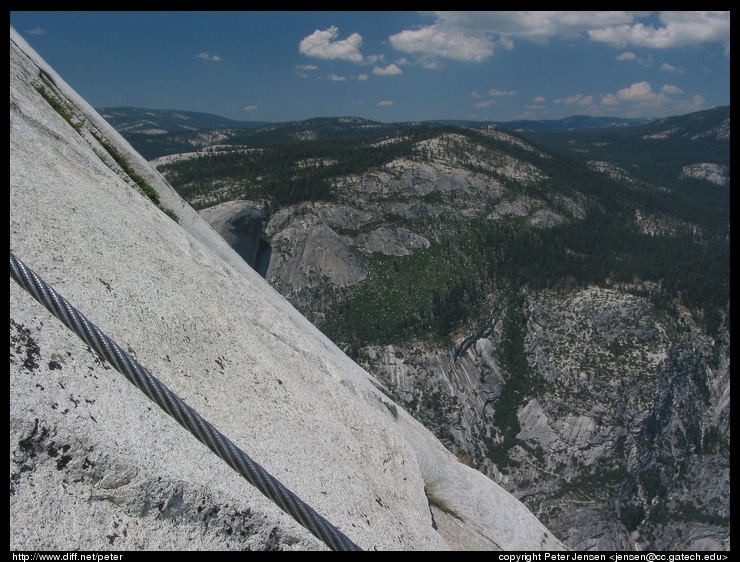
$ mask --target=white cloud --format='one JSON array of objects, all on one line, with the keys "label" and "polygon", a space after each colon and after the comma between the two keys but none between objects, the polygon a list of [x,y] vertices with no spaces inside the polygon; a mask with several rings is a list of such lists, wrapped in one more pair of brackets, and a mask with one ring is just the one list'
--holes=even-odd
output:
[{"label": "white cloud", "polygon": [[[469,62],[480,62],[494,55],[494,48],[513,49],[515,39],[524,39],[543,44],[553,38],[570,39],[580,36],[622,47],[629,45],[657,48],[680,47],[700,44],[706,42],[721,42],[725,48],[725,53],[729,58],[730,24],[730,12],[703,12],[565,11],[439,11],[425,14],[436,19],[432,24],[418,29],[405,30],[389,37],[390,43],[397,50],[421,56],[440,57]],[[643,64],[649,64],[650,60],[638,59],[634,53],[623,53],[617,60],[637,60]],[[426,61],[425,66],[432,67],[432,63]]]},{"label": "white cloud", "polygon": [[384,101],[380,101],[377,105],[381,107],[394,105],[394,102],[389,100],[385,100]]},{"label": "white cloud", "polygon": [[610,93],[611,94],[607,94],[602,97],[601,104],[605,106],[617,106],[621,104],[615,95]]},{"label": "white cloud", "polygon": [[644,102],[657,103],[668,100],[667,99],[664,94],[657,93],[653,91],[649,83],[642,81],[644,82],[633,83],[630,87],[621,89],[616,93],[616,98],[621,101],[636,102]]},{"label": "white cloud", "polygon": [[497,35],[511,43],[511,37],[523,38],[542,43],[553,37],[573,38],[591,29],[630,23],[635,16],[628,12],[609,11],[454,11],[450,12],[433,12],[438,19],[437,25],[446,26],[467,31]]},{"label": "white cloud", "polygon": [[636,60],[637,56],[632,52],[624,52],[617,56],[615,60],[622,61],[631,61]]},{"label": "white cloud", "polygon": [[513,50],[514,46],[514,42],[512,40],[507,37],[501,37],[500,39],[499,37],[498,45],[505,49],[506,50]]},{"label": "white cloud", "polygon": [[385,67],[374,67],[373,73],[379,75],[398,75],[402,74],[402,69],[395,64],[391,64]]},{"label": "white cloud", "polygon": [[696,95],[686,98],[669,99],[664,93],[659,93],[654,98],[650,98],[636,102],[628,112],[629,115],[637,116],[639,115],[654,116],[656,107],[668,111],[672,114],[680,114],[689,113],[706,109],[706,99],[699,95]]},{"label": "white cloud", "polygon": [[368,75],[366,74],[361,74],[357,76],[358,80],[364,81],[368,80]]},{"label": "white cloud", "polygon": [[341,40],[337,40],[339,32],[337,26],[332,26],[325,30],[316,30],[310,35],[304,38],[299,45],[299,53],[307,56],[324,59],[336,59],[345,60],[357,63],[365,62],[359,50],[362,43],[362,38],[358,33],[354,33],[345,39]]},{"label": "white cloud", "polygon": [[327,78],[331,81],[344,81],[347,79],[343,76],[342,76],[332,73],[327,76]]},{"label": "white cloud", "polygon": [[689,98],[677,100],[671,104],[671,112],[677,114],[689,113],[706,109],[706,99],[699,95],[695,95]]},{"label": "white cloud", "polygon": [[575,94],[575,95],[560,99],[555,100],[554,103],[558,104],[571,105],[575,105],[584,106],[589,105],[593,103],[593,95],[584,96],[583,94]]},{"label": "white cloud", "polygon": [[668,63],[663,63],[659,67],[661,71],[675,73],[681,73],[685,72],[683,70],[672,65]]},{"label": "white cloud", "polygon": [[490,38],[480,34],[476,35],[453,29],[446,30],[437,25],[433,25],[414,30],[406,30],[389,37],[392,47],[402,52],[443,57],[455,60],[470,62],[479,62],[493,55],[493,43]]},{"label": "white cloud", "polygon": [[666,84],[661,88],[661,92],[671,95],[675,95],[683,93],[683,90],[679,87],[672,85]]},{"label": "white cloud", "polygon": [[425,69],[434,70],[439,70],[444,68],[444,65],[435,56],[429,55],[420,55],[417,62]]},{"label": "white cloud", "polygon": [[198,58],[205,60],[209,60],[214,61],[216,62],[221,61],[221,57],[218,54],[210,55],[208,53],[202,52],[195,56]]},{"label": "white cloud", "polygon": [[651,67],[655,64],[653,58],[652,54],[650,53],[645,57],[638,57],[635,53],[631,52],[625,52],[616,57],[616,61],[626,61],[635,62],[640,65],[646,67]]},{"label": "white cloud", "polygon": [[495,88],[494,88],[487,90],[487,94],[490,96],[512,96],[516,94],[516,91],[502,91]]},{"label": "white cloud", "polygon": [[543,103],[547,100],[546,99],[544,96],[536,96],[533,101],[538,104]]},{"label": "white cloud", "polygon": [[31,35],[40,35],[45,34],[44,30],[38,26],[28,31],[27,33]]},{"label": "white cloud", "polygon": [[702,96],[697,94],[692,97],[691,103],[692,103],[694,107],[700,108],[700,107],[704,106],[706,99]]},{"label": "white cloud", "polygon": [[495,103],[495,102],[491,100],[486,100],[488,101],[482,101],[475,104],[474,105],[475,108],[485,108],[489,107]]},{"label": "white cloud", "polygon": [[369,64],[385,64],[385,59],[383,55],[370,55],[366,57],[365,62]]},{"label": "white cloud", "polygon": [[625,104],[629,104],[628,114],[632,116],[645,115],[654,115],[656,108],[666,109],[670,106],[671,111],[683,111],[688,112],[692,110],[685,108],[698,107],[699,102],[695,103],[684,100],[672,100],[665,94],[677,94],[679,89],[669,85],[663,88],[661,92],[654,92],[649,83],[643,81],[619,90],[615,94],[610,93],[603,96],[600,105],[613,107]]},{"label": "white cloud", "polygon": [[307,65],[296,65],[295,67],[296,71],[296,75],[302,78],[308,78],[309,75],[308,72],[319,69],[316,65],[305,64]]},{"label": "white cloud", "polygon": [[656,27],[639,22],[635,22],[589,30],[588,33],[591,39],[619,46],[632,45],[654,48],[668,48],[694,46],[707,42],[729,43],[730,37],[730,12],[692,11],[668,11],[659,13],[660,26]]},{"label": "white cloud", "polygon": [[244,111],[254,111],[258,109],[258,106],[256,105],[249,105],[244,107]]},{"label": "white cloud", "polygon": [[484,97],[475,90],[471,93],[471,97],[477,99]]}]

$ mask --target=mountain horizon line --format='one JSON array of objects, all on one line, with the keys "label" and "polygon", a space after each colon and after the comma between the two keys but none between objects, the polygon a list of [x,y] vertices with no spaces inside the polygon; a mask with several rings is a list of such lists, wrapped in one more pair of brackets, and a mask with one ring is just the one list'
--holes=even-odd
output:
[{"label": "mountain horizon line", "polygon": [[100,107],[95,109],[105,117],[106,113],[126,111],[160,114],[177,114],[188,117],[193,117],[197,116],[211,119],[215,118],[225,123],[230,123],[234,126],[242,126],[251,127],[275,124],[294,123],[326,119],[349,119],[387,125],[402,123],[418,123],[471,124],[476,126],[497,125],[505,128],[535,126],[543,126],[561,124],[570,124],[572,128],[598,128],[604,126],[608,127],[616,125],[627,126],[646,124],[658,121],[692,114],[729,108],[729,104],[696,111],[681,113],[660,117],[639,117],[595,116],[584,114],[574,114],[563,118],[541,119],[485,120],[459,118],[397,121],[381,121],[353,115],[328,115],[308,117],[301,119],[290,119],[274,121],[266,120],[242,120],[223,116],[217,113],[169,108],[150,108],[131,106]]}]

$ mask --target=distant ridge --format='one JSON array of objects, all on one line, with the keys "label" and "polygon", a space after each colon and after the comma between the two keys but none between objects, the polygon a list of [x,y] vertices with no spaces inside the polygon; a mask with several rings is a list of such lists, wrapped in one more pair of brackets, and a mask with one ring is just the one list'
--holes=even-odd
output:
[{"label": "distant ridge", "polygon": [[[321,122],[333,120],[341,121],[348,125],[358,125],[364,123],[385,126],[390,124],[371,121],[354,117],[320,118],[311,118],[303,120],[274,122],[233,120],[213,114],[169,109],[151,109],[132,107],[117,107],[113,108],[95,108],[118,132],[152,134],[178,133],[221,128],[237,128],[254,129],[270,125]],[[509,121],[443,120],[432,120],[413,123],[423,123],[475,127],[494,125],[513,130],[562,130],[628,127],[643,125],[661,120],[656,118],[644,118],[632,119],[612,117],[594,117],[583,115],[575,115],[557,120],[528,120],[524,119]]]},{"label": "distant ridge", "polygon": [[[247,121],[235,120],[208,113],[168,109],[152,109],[132,107],[95,108],[118,132],[129,134],[160,134],[181,133],[225,128],[246,129],[256,129],[268,126],[295,126],[299,124],[320,124],[330,122],[341,123],[347,128],[363,126],[389,127],[393,124],[370,121],[358,117],[310,118],[305,120],[272,122],[266,121]],[[638,118],[598,117],[583,115],[574,115],[560,119],[517,120],[503,121],[488,120],[484,121],[459,119],[431,120],[413,123],[422,123],[472,127],[494,125],[515,131],[528,132],[597,129],[626,128],[663,123],[670,120],[683,118],[684,114],[660,118]],[[695,113],[701,114],[707,112],[723,113],[729,110],[729,106],[721,106]]]},{"label": "distant ridge", "polygon": [[234,120],[211,114],[198,112],[164,109],[150,109],[130,107],[121,107],[117,108],[101,108],[97,110],[115,129],[121,132],[158,134],[186,132],[222,128],[258,128],[270,123],[267,122],[245,121]]},{"label": "distant ridge", "polygon": [[510,121],[484,121],[462,120],[435,120],[436,123],[470,127],[478,127],[488,125],[495,125],[515,131],[532,131],[547,130],[558,131],[562,130],[628,127],[643,125],[656,121],[654,118],[642,118],[634,119],[611,117],[595,117],[583,115],[576,115],[557,120],[527,120],[523,119]]}]

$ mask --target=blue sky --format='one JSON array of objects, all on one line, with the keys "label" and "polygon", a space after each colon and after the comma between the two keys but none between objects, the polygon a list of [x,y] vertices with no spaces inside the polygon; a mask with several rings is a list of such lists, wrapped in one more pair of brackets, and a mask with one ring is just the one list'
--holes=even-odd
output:
[{"label": "blue sky", "polygon": [[385,122],[443,119],[503,120],[526,119],[558,119],[573,115],[656,117],[682,114],[730,103],[730,12],[388,12],[283,11],[279,12],[81,12],[11,11],[10,23],[31,45],[80,95],[96,108],[128,106],[205,112],[239,120],[276,122],[349,115]]}]

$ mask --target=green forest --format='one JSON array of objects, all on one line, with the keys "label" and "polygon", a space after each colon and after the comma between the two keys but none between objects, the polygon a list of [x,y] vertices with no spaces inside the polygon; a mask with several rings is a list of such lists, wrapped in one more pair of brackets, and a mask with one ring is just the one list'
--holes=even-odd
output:
[{"label": "green forest", "polygon": [[[563,196],[589,201],[585,215],[548,228],[532,228],[524,219],[515,217],[494,221],[484,218],[419,218],[403,226],[428,238],[432,245],[403,257],[376,255],[364,256],[372,273],[328,312],[321,329],[351,350],[370,343],[388,343],[421,338],[446,338],[462,323],[478,322],[487,295],[504,289],[508,291],[553,289],[568,290],[586,286],[649,281],[660,284],[663,290],[650,295],[656,305],[669,308],[675,297],[692,310],[709,334],[716,334],[721,324],[729,321],[729,188],[687,179],[676,179],[676,169],[703,151],[702,158],[720,163],[730,160],[708,140],[686,146],[686,142],[672,141],[651,153],[637,145],[634,132],[580,132],[576,137],[581,145],[601,146],[597,140],[607,138],[612,162],[631,163],[632,178],[618,179],[590,169],[582,152],[555,150],[554,136],[537,138],[549,155],[546,159],[512,143],[494,139],[475,129],[444,125],[419,124],[390,126],[350,135],[346,128],[328,129],[315,140],[285,140],[285,131],[264,137],[251,129],[232,139],[234,148],[159,167],[185,200],[192,201],[226,184],[221,199],[244,199],[263,202],[268,215],[282,208],[312,201],[335,201],[341,196],[336,179],[371,171],[399,158],[425,158],[414,149],[418,142],[452,132],[467,138],[478,151],[502,152],[539,167],[547,179],[523,185],[488,172],[511,191],[540,199],[568,217],[569,213],[560,202]],[[635,227],[636,210],[697,226],[696,232],[679,228],[665,234],[646,235]],[[482,173],[458,146],[458,165]],[[442,202],[442,195],[433,191],[425,200]],[[605,159],[607,154],[589,155]]]},{"label": "green forest", "polygon": [[307,201],[332,200],[336,194],[333,188],[335,178],[362,173],[381,166],[397,158],[411,156],[415,142],[439,135],[450,127],[435,126],[402,128],[386,143],[382,137],[369,142],[362,138],[262,142],[250,145],[235,145],[233,149],[204,154],[198,157],[160,166],[160,171],[166,175],[173,186],[187,200],[211,192],[215,184],[225,181],[235,186],[227,199],[266,200],[273,210]]}]

